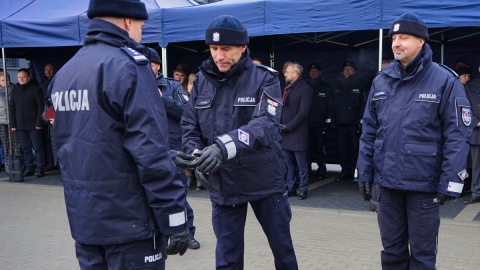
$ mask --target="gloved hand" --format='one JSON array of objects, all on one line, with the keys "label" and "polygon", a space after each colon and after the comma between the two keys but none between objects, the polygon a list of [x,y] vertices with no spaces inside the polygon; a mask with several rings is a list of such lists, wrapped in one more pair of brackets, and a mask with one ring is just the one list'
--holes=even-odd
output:
[{"label": "gloved hand", "polygon": [[195,174],[197,181],[199,181],[202,186],[210,190],[212,187],[210,183],[207,179],[204,174],[200,172],[196,169],[195,170]]},{"label": "gloved hand", "polygon": [[282,133],[286,134],[290,132],[290,130],[285,126],[287,125],[280,124],[279,127],[279,132]]},{"label": "gloved hand", "polygon": [[188,227],[185,231],[177,234],[171,235],[169,238],[169,243],[167,247],[167,254],[169,255],[173,255],[178,254],[182,256],[186,251],[188,247],[189,232]]},{"label": "gloved hand", "polygon": [[223,162],[223,155],[221,149],[215,143],[194,154],[199,158],[193,162],[194,165],[198,171],[204,174],[214,173],[219,169]]},{"label": "gloved hand", "polygon": [[444,205],[446,202],[453,201],[455,198],[444,194],[438,193],[437,197],[440,205]]},{"label": "gloved hand", "polygon": [[193,162],[193,161],[198,158],[192,155],[188,155],[184,153],[181,151],[177,151],[174,161],[175,165],[179,168],[185,169],[194,168],[195,166]]},{"label": "gloved hand", "polygon": [[370,188],[370,182],[358,182],[359,186],[359,189],[362,197],[364,201],[370,201],[371,197]]}]

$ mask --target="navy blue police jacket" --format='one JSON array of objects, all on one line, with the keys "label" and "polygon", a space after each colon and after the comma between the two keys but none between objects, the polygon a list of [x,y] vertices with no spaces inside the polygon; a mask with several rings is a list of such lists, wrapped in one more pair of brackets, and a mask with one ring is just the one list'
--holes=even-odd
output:
[{"label": "navy blue police jacket", "polygon": [[188,96],[182,86],[180,82],[174,80],[169,78],[165,78],[162,73],[159,73],[157,80],[157,84],[162,92],[162,98],[165,108],[167,116],[168,124],[169,143],[172,150],[181,150],[181,142],[182,130],[180,122],[182,116],[188,101]]},{"label": "navy blue police jacket", "polygon": [[208,179],[213,187],[210,191],[211,202],[221,205],[231,205],[254,201],[285,191],[285,182],[286,165],[280,142],[281,138],[278,129],[282,106],[278,73],[272,69],[261,65],[256,65],[250,60],[248,47],[244,57],[234,65],[227,74],[221,73],[210,58],[203,62],[194,84],[182,121],[183,135],[182,140],[184,152],[191,154],[196,150],[201,150],[205,147],[216,143],[222,150],[224,161],[219,170],[208,175]]},{"label": "navy blue police jacket", "polygon": [[110,23],[97,19],[90,21],[84,45],[74,57],[56,74],[49,87],[48,92],[56,112],[54,126],[68,217],[73,238],[79,243],[92,244],[114,244],[151,238],[158,234],[169,235],[185,231],[185,189],[180,180],[175,180],[176,168],[169,154],[166,113],[156,85],[155,78],[146,58],[138,52],[143,47],[128,37],[127,32]]},{"label": "navy blue police jacket", "polygon": [[325,82],[319,78],[317,79],[310,79],[306,81],[311,87],[313,91],[313,95],[312,102],[309,113],[308,118],[308,126],[311,127],[321,128],[325,127],[327,118],[331,118],[333,114],[333,97],[331,87]]},{"label": "navy blue police jacket", "polygon": [[457,197],[461,194],[466,176],[466,161],[469,149],[469,142],[471,134],[471,116],[470,105],[467,99],[462,85],[453,73],[446,68],[432,62],[432,51],[427,43],[416,58],[404,70],[398,60],[383,69],[374,79],[369,95],[364,115],[356,175],[356,181],[364,182],[371,181],[380,186],[393,189],[434,193],[439,192],[446,195]]},{"label": "navy blue police jacket", "polygon": [[337,87],[333,92],[334,108],[333,120],[336,124],[357,125],[359,124],[363,114],[366,100],[366,85],[358,76],[358,74],[353,74],[347,78],[342,75],[338,82]]}]

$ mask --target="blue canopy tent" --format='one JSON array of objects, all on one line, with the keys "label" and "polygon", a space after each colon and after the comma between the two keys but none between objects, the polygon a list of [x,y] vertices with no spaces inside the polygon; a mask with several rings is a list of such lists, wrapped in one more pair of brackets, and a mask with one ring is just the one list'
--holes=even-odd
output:
[{"label": "blue canopy tent", "polygon": [[[431,29],[432,42],[443,45],[466,36],[474,37],[480,33],[480,1],[462,3],[452,0],[424,0],[420,1],[408,0],[397,1],[377,0],[342,0],[334,1],[298,0],[225,0],[201,6],[190,0],[142,0],[146,4],[150,17],[145,25],[142,42],[152,44],[165,48],[169,45],[191,47],[191,42],[203,40],[205,29],[213,18],[222,14],[229,14],[239,17],[245,24],[252,38],[252,45],[267,47],[271,54],[268,58],[274,58],[275,52],[282,48],[289,50],[302,49],[308,45],[316,51],[322,50],[325,44],[334,44],[339,48],[355,48],[370,44],[382,53],[382,43],[386,36],[381,29],[388,29],[392,21],[401,13],[408,11],[415,12],[423,18]],[[74,46],[68,53],[72,54],[83,42],[88,22],[86,15],[89,0],[3,0],[0,12],[0,47],[8,49],[8,53],[19,57],[32,54],[35,49],[47,54],[57,54],[63,48]],[[457,31],[457,27],[471,27],[465,30]],[[471,41],[478,45],[478,38]],[[166,54],[163,50],[165,60]]]}]

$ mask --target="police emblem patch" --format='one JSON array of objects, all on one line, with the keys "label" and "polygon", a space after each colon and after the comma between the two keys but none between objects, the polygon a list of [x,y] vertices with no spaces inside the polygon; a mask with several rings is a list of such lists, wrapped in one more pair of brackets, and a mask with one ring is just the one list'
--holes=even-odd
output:
[{"label": "police emblem patch", "polygon": [[219,42],[220,40],[220,34],[218,32],[214,32],[212,38],[213,41],[215,42]]},{"label": "police emblem patch", "polygon": [[465,125],[466,126],[470,126],[471,122],[472,118],[471,120],[471,112],[470,108],[468,108],[462,107],[462,120]]},{"label": "police emblem patch", "polygon": [[276,116],[277,112],[278,102],[269,98],[267,98],[267,113],[273,116]]},{"label": "police emblem patch", "polygon": [[463,170],[462,171],[458,173],[459,178],[463,181],[469,176],[466,170],[465,169]]},{"label": "police emblem patch", "polygon": [[400,25],[399,23],[398,23],[394,25],[393,32],[395,32],[399,31]]},{"label": "police emblem patch", "polygon": [[249,135],[248,133],[243,131],[239,129],[238,130],[238,140],[248,146],[249,146]]}]

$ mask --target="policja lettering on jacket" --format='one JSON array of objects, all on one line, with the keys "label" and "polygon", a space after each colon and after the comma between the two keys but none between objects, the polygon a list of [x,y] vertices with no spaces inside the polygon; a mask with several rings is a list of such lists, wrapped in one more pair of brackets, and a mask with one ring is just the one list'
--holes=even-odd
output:
[{"label": "policja lettering on jacket", "polygon": [[64,91],[56,92],[51,95],[51,100],[53,104],[55,111],[77,111],[84,110],[88,111],[90,108],[88,97],[88,90],[87,89],[83,90],[68,90]]}]

